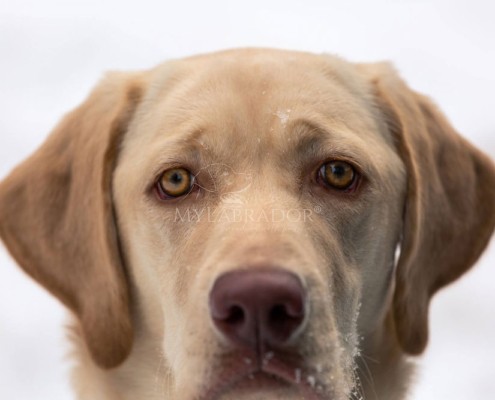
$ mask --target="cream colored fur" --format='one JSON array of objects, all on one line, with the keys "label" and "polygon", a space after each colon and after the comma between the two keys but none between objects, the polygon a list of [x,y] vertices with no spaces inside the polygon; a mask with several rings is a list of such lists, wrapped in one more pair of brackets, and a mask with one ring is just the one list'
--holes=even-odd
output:
[{"label": "cream colored fur", "polygon": [[[84,104],[64,119],[44,146],[0,184],[0,235],[21,266],[55,295],[74,313],[72,335],[76,358],[73,381],[79,400],[216,400],[203,397],[209,388],[246,361],[223,341],[210,319],[207,296],[216,278],[226,271],[261,265],[277,265],[299,276],[309,294],[309,316],[295,344],[303,361],[295,367],[303,383],[319,400],[396,400],[405,398],[414,367],[409,356],[421,353],[427,342],[428,302],[436,290],[454,280],[473,265],[490,238],[494,228],[495,172],[491,161],[461,138],[427,99],[408,88],[389,64],[353,64],[332,56],[273,50],[241,49],[171,61],[146,72],[112,74],[105,78]],[[345,159],[360,168],[362,181],[355,193],[334,192],[314,182],[315,170],[330,159]],[[184,165],[195,174],[199,187],[187,196],[170,201],[159,200],[154,191],[155,180],[165,169]],[[217,400],[297,400],[304,396],[298,385],[288,384],[279,389],[256,387],[249,391],[226,388]],[[398,261],[394,259],[398,244],[402,250]]]}]

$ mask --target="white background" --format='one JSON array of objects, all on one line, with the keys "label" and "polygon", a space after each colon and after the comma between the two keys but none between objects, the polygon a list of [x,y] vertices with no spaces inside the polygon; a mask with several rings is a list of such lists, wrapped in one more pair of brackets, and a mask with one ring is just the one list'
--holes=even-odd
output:
[{"label": "white background", "polygon": [[[230,47],[251,46],[276,47],[336,53],[355,61],[392,60],[410,85],[434,98],[459,131],[495,158],[495,8],[490,1],[371,1],[365,2],[303,1],[189,1],[159,2],[141,1],[130,4],[122,1],[16,1],[0,0],[0,178],[38,146],[63,114],[80,102],[105,70],[148,68],[165,59]],[[421,366],[411,400],[462,400],[494,398],[495,388],[495,247],[493,243],[476,268],[459,282],[438,294],[433,303],[431,317],[431,340],[425,356],[419,360]],[[64,312],[62,306],[21,272],[0,246],[0,400],[47,399],[52,400],[72,399],[68,382],[68,350],[63,334]]]}]

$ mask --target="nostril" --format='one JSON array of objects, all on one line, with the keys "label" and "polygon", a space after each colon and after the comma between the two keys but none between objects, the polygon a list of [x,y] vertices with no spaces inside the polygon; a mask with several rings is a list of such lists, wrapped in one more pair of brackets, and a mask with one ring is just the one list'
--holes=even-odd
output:
[{"label": "nostril", "polygon": [[239,305],[235,305],[230,307],[228,314],[228,316],[224,321],[230,325],[241,325],[244,323],[245,319],[245,313],[242,307],[238,306]]},{"label": "nostril", "polygon": [[285,306],[281,304],[278,304],[273,307],[270,312],[269,317],[270,322],[277,324],[284,323],[290,317]]},{"label": "nostril", "polygon": [[265,324],[265,329],[264,336],[275,344],[282,344],[286,342],[292,334],[292,333],[296,331],[303,321],[304,315],[301,310],[297,310],[289,305],[285,304],[276,304],[270,309],[268,316],[268,320]]}]

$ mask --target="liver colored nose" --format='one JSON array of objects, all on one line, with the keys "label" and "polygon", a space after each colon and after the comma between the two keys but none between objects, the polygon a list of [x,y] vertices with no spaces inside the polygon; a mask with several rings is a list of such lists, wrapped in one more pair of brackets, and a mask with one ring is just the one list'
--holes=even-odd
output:
[{"label": "liver colored nose", "polygon": [[305,297],[302,285],[298,277],[291,273],[278,269],[253,269],[228,272],[218,278],[214,284],[210,294],[210,309],[211,317],[219,331],[234,344],[240,346],[249,346],[257,349],[259,345],[268,345],[275,348],[283,347],[302,324],[305,316]]}]

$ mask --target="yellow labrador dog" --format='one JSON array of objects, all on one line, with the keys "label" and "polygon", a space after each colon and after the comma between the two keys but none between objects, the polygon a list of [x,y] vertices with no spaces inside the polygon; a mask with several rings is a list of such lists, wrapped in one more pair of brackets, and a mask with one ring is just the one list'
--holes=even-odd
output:
[{"label": "yellow labrador dog", "polygon": [[73,374],[78,399],[97,400],[266,400],[330,400],[361,399],[396,400],[404,398],[413,366],[407,356],[421,354],[428,341],[428,305],[433,294],[471,268],[487,244],[495,226],[495,167],[489,159],[458,135],[430,100],[408,88],[389,64],[351,64],[336,57],[275,50],[243,49],[170,61],[146,72],[111,74],[101,81],[85,102],[62,120],[43,146],[0,184],[0,235],[19,265],[65,304],[74,314],[72,338],[78,362]]}]

